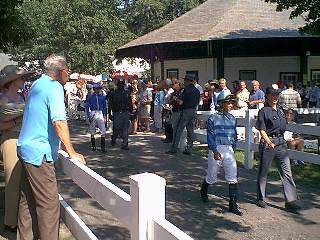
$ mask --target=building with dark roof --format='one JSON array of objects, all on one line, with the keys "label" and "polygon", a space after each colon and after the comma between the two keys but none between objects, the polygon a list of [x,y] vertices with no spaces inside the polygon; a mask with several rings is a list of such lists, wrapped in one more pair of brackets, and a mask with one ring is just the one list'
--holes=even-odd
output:
[{"label": "building with dark roof", "polygon": [[230,80],[250,80],[257,79],[265,86],[278,80],[290,81],[306,84],[312,80],[320,81],[320,36],[301,35],[298,29],[306,24],[302,17],[289,19],[290,11],[276,12],[276,5],[267,3],[262,0],[209,0],[162,27],[136,39],[117,49],[116,58],[131,57],[140,57],[149,61],[152,66],[152,77],[161,79],[177,77],[182,78],[186,73],[197,74],[202,84],[208,80],[223,77]]}]

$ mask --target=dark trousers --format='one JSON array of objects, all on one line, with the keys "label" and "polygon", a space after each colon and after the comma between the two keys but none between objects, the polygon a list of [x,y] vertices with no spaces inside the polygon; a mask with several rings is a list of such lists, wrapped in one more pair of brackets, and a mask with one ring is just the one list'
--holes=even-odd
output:
[{"label": "dark trousers", "polygon": [[196,115],[196,110],[194,109],[185,109],[181,111],[177,125],[177,127],[174,134],[174,138],[171,147],[172,150],[177,150],[180,140],[182,133],[185,127],[187,130],[187,149],[190,150],[192,149],[194,138],[194,119]]},{"label": "dark trousers", "polygon": [[21,188],[18,219],[18,223],[17,240],[30,240],[34,239],[49,240],[59,240],[59,229],[60,207],[58,196],[57,183],[53,163],[49,163],[44,160],[40,167],[35,166],[30,164],[22,163],[22,175],[20,188]]},{"label": "dark trousers", "polygon": [[171,123],[165,122],[164,124],[165,130],[165,134],[166,138],[165,139],[169,141],[172,141],[173,137],[173,128]]},{"label": "dark trousers", "polygon": [[130,124],[129,117],[129,113],[128,111],[124,111],[122,112],[114,112],[113,115],[113,127],[112,142],[115,142],[118,136],[121,136],[123,139],[123,145],[126,146],[128,145],[128,137]]},{"label": "dark trousers", "polygon": [[258,189],[257,193],[258,200],[265,200],[265,195],[266,187],[268,170],[273,160],[275,159],[277,164],[279,174],[283,185],[285,200],[287,202],[293,201],[297,199],[296,188],[292,175],[290,164],[290,160],[288,154],[287,147],[285,143],[277,146],[273,149],[267,149],[264,143],[260,143],[260,163],[259,167],[257,187]]}]

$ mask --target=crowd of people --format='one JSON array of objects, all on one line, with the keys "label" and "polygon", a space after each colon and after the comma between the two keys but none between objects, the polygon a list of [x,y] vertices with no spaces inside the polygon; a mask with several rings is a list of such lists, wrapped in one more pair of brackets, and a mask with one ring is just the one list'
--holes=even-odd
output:
[{"label": "crowd of people", "polygon": [[[272,161],[276,160],[284,189],[286,210],[297,212],[300,208],[290,167],[287,146],[300,151],[303,147],[303,140],[293,133],[286,131],[287,122],[295,122],[295,109],[304,106],[306,101],[309,107],[320,107],[320,88],[313,85],[301,96],[301,92],[295,90],[292,83],[288,83],[286,87],[279,81],[263,91],[257,79],[251,82],[252,88],[248,91],[246,81],[232,81],[232,89],[228,89],[226,79],[208,81],[202,89],[197,76],[186,74],[182,81],[171,79],[157,82],[132,80],[128,82],[123,79],[117,79],[107,85],[96,83],[90,84],[82,83],[77,85],[76,95],[85,101],[84,108],[91,144],[91,151],[97,151],[95,134],[100,133],[100,151],[107,154],[106,134],[110,118],[112,122],[111,146],[115,146],[118,138],[122,139],[121,149],[129,150],[128,136],[139,131],[161,133],[165,135],[163,141],[170,144],[167,154],[176,155],[183,130],[187,128],[187,144],[182,154],[191,155],[194,139],[194,122],[197,110],[212,112],[207,124],[208,150],[208,172],[201,185],[200,196],[204,202],[208,202],[208,187],[216,182],[219,169],[223,165],[226,179],[229,186],[229,211],[237,215],[242,215],[237,204],[238,187],[236,159],[234,153],[237,141],[236,119],[230,112],[233,109],[260,109],[256,126],[261,136],[259,151],[260,163],[257,181],[257,206],[267,208],[265,192],[268,170]],[[10,65],[1,70],[0,87],[0,103],[1,159],[4,163],[6,188],[5,197],[5,218],[4,223],[7,229],[14,230],[17,226],[17,239],[58,239],[59,229],[59,205],[57,185],[54,168],[54,162],[57,158],[58,148],[63,149],[73,158],[86,165],[84,157],[75,151],[70,141],[65,105],[67,100],[64,85],[68,82],[69,70],[65,57],[57,55],[50,55],[45,61],[43,74],[33,81],[31,88],[27,83],[34,73],[22,70],[15,66]]]}]

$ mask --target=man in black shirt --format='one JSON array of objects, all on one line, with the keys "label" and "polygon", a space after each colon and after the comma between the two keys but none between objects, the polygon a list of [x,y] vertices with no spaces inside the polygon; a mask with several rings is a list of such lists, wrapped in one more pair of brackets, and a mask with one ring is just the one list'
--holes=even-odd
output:
[{"label": "man in black shirt", "polygon": [[111,145],[114,146],[118,135],[122,136],[123,140],[122,149],[126,150],[130,149],[128,147],[128,133],[130,124],[129,119],[129,110],[130,96],[129,92],[125,90],[125,82],[123,79],[119,79],[117,83],[117,89],[113,92],[110,94],[109,101],[113,114],[113,132],[111,141]]},{"label": "man in black shirt", "polygon": [[283,134],[286,130],[287,120],[284,112],[282,108],[278,106],[278,98],[280,91],[273,87],[268,87],[266,90],[266,100],[265,105],[259,112],[256,127],[260,131],[261,139],[259,149],[260,160],[257,184],[258,191],[257,192],[257,206],[264,208],[268,206],[266,202],[266,187],[268,171],[272,161],[275,160],[277,164],[279,173],[283,184],[285,200],[285,207],[288,211],[295,212],[299,211],[301,207],[298,202],[297,198],[296,187],[292,175],[289,156],[285,139],[283,138]]},{"label": "man in black shirt", "polygon": [[194,82],[197,80],[195,76],[187,74],[184,79],[184,85],[185,87],[178,102],[181,107],[181,112],[178,124],[170,150],[165,153],[172,154],[176,154],[179,142],[184,128],[186,127],[187,131],[187,146],[183,153],[190,155],[192,150],[194,135],[194,128],[193,123],[196,113],[200,98],[200,93],[198,89],[194,86]]}]

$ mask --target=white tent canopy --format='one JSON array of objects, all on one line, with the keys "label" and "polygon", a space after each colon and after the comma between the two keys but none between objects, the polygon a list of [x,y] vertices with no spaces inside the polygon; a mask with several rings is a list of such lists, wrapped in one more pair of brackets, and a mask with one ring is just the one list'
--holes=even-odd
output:
[{"label": "white tent canopy", "polygon": [[117,59],[116,58],[113,62],[113,66],[116,72],[117,71],[124,71],[131,75],[135,75],[134,74],[138,75],[138,77],[141,77],[141,74],[145,71],[150,69],[150,67],[148,63],[144,60],[140,58],[134,58],[133,60],[125,58],[119,63]]},{"label": "white tent canopy", "polygon": [[[126,58],[119,62],[117,59],[113,60],[113,67],[115,71],[119,71],[128,73],[130,75],[136,75],[141,78],[142,73],[145,71],[150,69],[150,65],[144,60],[140,58],[130,59]],[[95,76],[87,74],[73,73],[70,75],[70,79],[73,80],[82,79],[95,82],[100,82],[102,79],[102,74]]]}]

